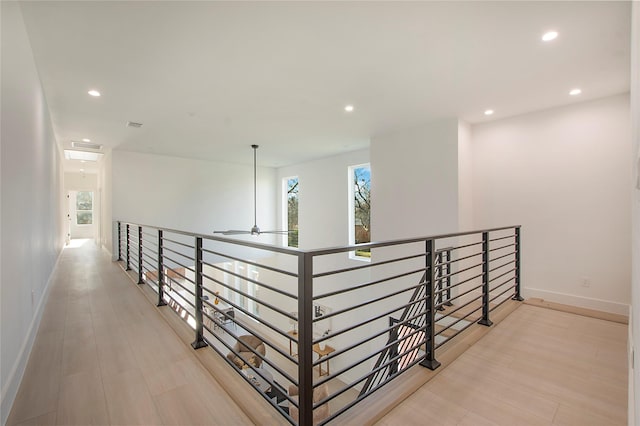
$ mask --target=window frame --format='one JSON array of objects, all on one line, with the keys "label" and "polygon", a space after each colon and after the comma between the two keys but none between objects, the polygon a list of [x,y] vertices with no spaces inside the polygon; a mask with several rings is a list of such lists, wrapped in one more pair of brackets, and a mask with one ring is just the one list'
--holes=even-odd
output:
[{"label": "window frame", "polygon": [[[93,220],[94,206],[95,198],[94,191],[86,190],[79,190],[81,191],[76,191],[75,196],[75,225],[80,227],[89,226],[93,226],[94,222]],[[86,193],[90,194],[91,198],[91,209],[80,209],[78,205],[79,194]],[[78,223],[78,215],[81,213],[90,213],[91,221],[88,223]]]},{"label": "window frame", "polygon": [[[354,178],[355,170],[363,168],[367,168],[369,172],[369,178],[371,178],[371,164],[369,162],[348,166],[348,195],[349,199],[348,210],[349,219],[348,223],[349,233],[349,245],[355,245],[356,236],[355,227],[355,180]],[[349,251],[349,259],[370,262],[371,260],[371,256],[364,256],[358,255],[356,251]],[[369,181],[369,189],[371,192],[371,179]],[[369,220],[370,218],[371,212],[369,212]]]}]

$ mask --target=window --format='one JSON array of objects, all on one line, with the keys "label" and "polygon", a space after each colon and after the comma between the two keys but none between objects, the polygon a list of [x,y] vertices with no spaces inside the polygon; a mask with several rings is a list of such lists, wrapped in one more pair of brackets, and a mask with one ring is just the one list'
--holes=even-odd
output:
[{"label": "window", "polygon": [[299,182],[298,177],[285,178],[286,192],[286,218],[288,234],[287,235],[287,246],[292,247],[298,247],[298,200]]},{"label": "window", "polygon": [[[367,243],[371,241],[370,236],[371,229],[370,228],[371,188],[371,173],[369,164],[350,167],[350,233],[350,244],[354,244]],[[352,254],[357,258],[370,258],[371,254],[369,249],[361,249]]]},{"label": "window", "polygon": [[76,221],[77,225],[91,225],[93,222],[93,192],[85,191],[78,191],[76,198]]}]

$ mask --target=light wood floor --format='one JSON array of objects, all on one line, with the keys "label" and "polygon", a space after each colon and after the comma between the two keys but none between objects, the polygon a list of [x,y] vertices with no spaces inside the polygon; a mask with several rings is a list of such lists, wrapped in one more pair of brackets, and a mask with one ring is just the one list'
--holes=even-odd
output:
[{"label": "light wood floor", "polygon": [[523,304],[514,312],[433,379],[418,390],[378,422],[379,426],[428,424],[438,425],[627,425],[627,329],[626,325]]},{"label": "light wood floor", "polygon": [[246,425],[252,423],[204,368],[194,355],[193,349],[182,342],[156,310],[116,264],[90,241],[81,248],[65,248],[53,280],[51,291],[23,380],[8,420],[7,425],[71,425],[108,424],[121,425],[190,424]]},{"label": "light wood floor", "polygon": [[[249,425],[253,424],[198,360],[217,357],[211,350],[194,351],[122,271],[90,241],[80,249],[65,249],[53,280],[51,291],[22,384],[8,420],[7,425],[62,424],[68,425],[117,424]],[[379,421],[378,425],[518,425],[522,424],[625,425],[627,409],[626,325],[532,306],[523,305],[450,365]],[[338,418],[333,424],[346,424]]]}]

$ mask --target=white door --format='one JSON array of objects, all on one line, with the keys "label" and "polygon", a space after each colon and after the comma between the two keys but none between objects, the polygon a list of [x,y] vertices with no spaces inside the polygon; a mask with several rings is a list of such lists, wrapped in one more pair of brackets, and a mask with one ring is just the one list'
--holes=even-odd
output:
[{"label": "white door", "polygon": [[94,191],[70,191],[69,195],[70,227],[69,235],[71,239],[86,238],[95,238],[96,234],[95,232],[94,209],[95,194]]}]

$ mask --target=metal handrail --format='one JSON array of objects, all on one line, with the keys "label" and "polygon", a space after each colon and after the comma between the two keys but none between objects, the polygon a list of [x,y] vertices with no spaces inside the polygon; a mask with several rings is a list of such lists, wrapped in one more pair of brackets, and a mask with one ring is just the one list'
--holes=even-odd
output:
[{"label": "metal handrail", "polygon": [[[299,425],[312,425],[314,410],[332,401],[332,412],[320,425],[331,421],[417,364],[433,369],[441,365],[435,358],[438,349],[478,322],[490,327],[490,313],[510,299],[520,300],[520,226],[499,227],[482,230],[306,250],[125,222],[117,222],[117,250],[124,269],[138,274],[138,283],[151,285],[158,295],[158,307],[170,300],[182,319],[194,329],[194,349],[210,346],[239,372],[231,358],[241,355],[232,345],[243,334],[252,334],[270,350],[265,356],[252,347],[247,351],[282,381],[300,387],[297,403],[289,395],[259,393],[291,423],[296,423],[277,403],[285,399],[299,408]],[[370,248],[373,259],[365,264],[329,267],[326,262],[316,262],[323,257]],[[264,256],[291,256],[298,264],[288,270],[273,266],[285,263],[260,260]],[[313,390],[331,381],[339,383],[325,399],[314,403]],[[398,247],[406,253],[375,261],[376,252],[387,247]],[[240,248],[259,250],[257,259],[249,260],[238,254]],[[480,241],[455,245],[451,239],[470,236],[480,237]],[[267,380],[272,374],[255,368],[255,375]],[[293,335],[285,327],[292,322],[298,326],[298,335]],[[513,247],[509,253],[490,258],[490,253]],[[190,279],[176,269],[177,265],[195,275]],[[327,342],[337,347],[325,351],[317,346]],[[314,335],[315,326],[328,330],[320,337]],[[192,266],[175,261],[177,256],[193,262]],[[211,297],[223,300],[225,308],[217,307]],[[223,266],[223,262],[236,262],[233,271]],[[469,254],[475,246],[483,246],[479,253]],[[313,368],[318,369],[322,377],[314,379]],[[169,292],[175,285],[181,290],[174,295]],[[244,272],[239,272],[238,265],[245,265]],[[504,239],[511,244],[496,245]],[[505,263],[496,261],[514,256]],[[320,303],[332,307],[327,312]],[[293,355],[293,345],[297,345],[297,355]],[[401,320],[390,321],[397,314]],[[335,364],[329,373],[329,362]],[[170,238],[172,233],[182,237]]]}]

